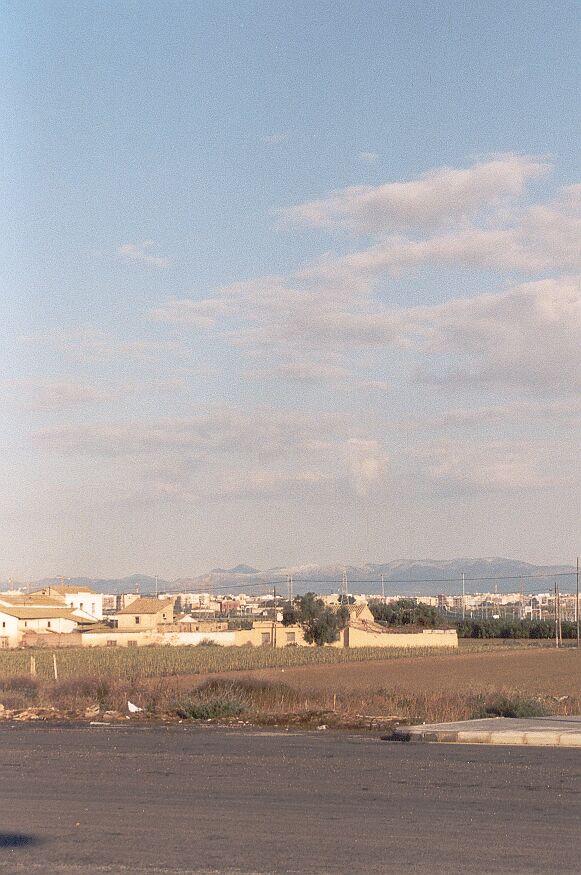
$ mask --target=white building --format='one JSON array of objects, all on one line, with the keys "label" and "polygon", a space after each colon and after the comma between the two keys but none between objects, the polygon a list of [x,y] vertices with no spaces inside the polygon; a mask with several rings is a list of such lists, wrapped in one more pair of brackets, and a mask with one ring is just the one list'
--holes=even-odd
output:
[{"label": "white building", "polygon": [[100,621],[103,619],[103,594],[94,592],[87,587],[68,585],[50,585],[38,591],[41,594],[53,598],[66,605],[73,611],[78,612],[85,617]]},{"label": "white building", "polygon": [[0,593],[0,649],[19,646],[24,636],[30,632],[45,634],[66,634],[76,631],[79,625],[96,621],[82,617],[82,612],[75,612],[58,600],[40,593],[28,594]]}]

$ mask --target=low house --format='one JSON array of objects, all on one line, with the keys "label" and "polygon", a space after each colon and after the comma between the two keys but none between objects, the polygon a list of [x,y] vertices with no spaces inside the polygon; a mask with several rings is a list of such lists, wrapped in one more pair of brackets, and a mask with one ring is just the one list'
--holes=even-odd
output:
[{"label": "low house", "polygon": [[252,629],[235,630],[235,643],[240,646],[247,645],[282,648],[291,645],[299,645],[308,646],[304,639],[304,631],[301,625],[284,626],[279,622],[275,623],[272,619],[268,621],[254,621]]},{"label": "low house", "polygon": [[73,610],[80,612],[87,617],[89,617],[99,620],[103,620],[103,594],[96,593],[87,587],[68,585],[50,585],[45,587],[38,591],[39,594],[53,598],[58,600]]},{"label": "low house", "polygon": [[339,640],[333,646],[349,648],[370,647],[415,648],[458,647],[458,637],[455,629],[423,629],[419,630],[407,627],[387,627],[375,622],[373,615],[367,604],[348,605],[349,617],[346,627],[340,632]]},{"label": "low house", "polygon": [[171,599],[162,600],[155,598],[140,597],[118,611],[115,617],[117,621],[117,628],[121,631],[157,631],[158,627],[173,624],[174,619],[173,612],[173,603]]},{"label": "low house", "polygon": [[21,645],[26,635],[30,633],[50,637],[57,635],[69,634],[94,623],[79,616],[67,606],[56,599],[38,593],[30,594],[18,594],[0,593],[0,648],[16,647]]}]

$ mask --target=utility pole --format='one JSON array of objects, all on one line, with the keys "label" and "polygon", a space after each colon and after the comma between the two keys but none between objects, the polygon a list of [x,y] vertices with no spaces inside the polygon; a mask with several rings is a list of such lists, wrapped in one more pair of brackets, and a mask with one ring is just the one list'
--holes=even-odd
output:
[{"label": "utility pole", "polygon": [[466,619],[465,618],[465,574],[466,573],[462,572],[462,620]]},{"label": "utility pole", "polygon": [[575,580],[576,584],[575,591],[575,621],[577,625],[577,647],[579,647],[579,558],[577,555],[577,571],[575,575]]},{"label": "utility pole", "polygon": [[277,644],[277,601],[276,585],[274,585],[273,588],[274,612],[273,637],[273,648],[276,648]]},{"label": "utility pole", "polygon": [[155,578],[155,597],[158,598],[158,576],[156,573]]},{"label": "utility pole", "polygon": [[[341,595],[339,601],[341,603],[347,603],[347,578],[346,571],[343,571],[342,575],[341,590]],[[341,597],[344,596],[344,602]]]},{"label": "utility pole", "polygon": [[561,607],[561,591],[560,587],[557,587],[557,603],[559,607],[559,647],[563,647],[563,621]]},{"label": "utility pole", "polygon": [[555,619],[555,645],[558,649],[559,645],[558,622],[558,592],[557,583],[555,580],[554,589],[554,599],[555,607],[554,611]]},{"label": "utility pole", "polygon": [[382,600],[385,605],[385,591],[384,580],[384,576],[382,573],[381,578]]}]

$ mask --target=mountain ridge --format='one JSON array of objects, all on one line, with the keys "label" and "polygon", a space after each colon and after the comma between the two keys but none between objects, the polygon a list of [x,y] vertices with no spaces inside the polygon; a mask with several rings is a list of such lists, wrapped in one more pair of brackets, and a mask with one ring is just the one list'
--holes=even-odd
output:
[{"label": "mountain ridge", "polygon": [[[541,565],[500,557],[485,557],[436,560],[393,560],[381,563],[365,563],[361,565],[338,563],[321,564],[313,563],[272,568],[260,571],[249,565],[241,563],[230,569],[216,569],[204,574],[170,580],[139,573],[119,578],[101,578],[77,577],[63,578],[66,585],[85,585],[97,592],[115,594],[138,591],[143,595],[150,595],[156,592],[212,591],[217,594],[252,589],[263,592],[275,584],[286,594],[288,577],[293,576],[293,592],[298,594],[314,589],[322,593],[336,591],[345,573],[349,591],[381,594],[383,577],[383,590],[390,595],[454,593],[461,591],[463,572],[465,576],[466,591],[518,591],[522,585],[526,592],[546,591],[553,588],[556,578],[563,591],[571,591],[575,586],[575,567],[567,564]],[[50,585],[57,586],[63,581],[61,577],[47,577],[26,585],[33,590]]]}]

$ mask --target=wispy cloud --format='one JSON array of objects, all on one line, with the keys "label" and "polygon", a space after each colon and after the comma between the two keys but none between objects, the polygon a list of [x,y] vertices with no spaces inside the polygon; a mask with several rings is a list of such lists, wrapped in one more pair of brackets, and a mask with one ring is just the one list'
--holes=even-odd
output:
[{"label": "wispy cloud", "polygon": [[379,153],[372,151],[360,151],[357,156],[359,160],[368,163],[373,163],[377,161],[379,157]]},{"label": "wispy cloud", "polygon": [[350,415],[283,413],[265,408],[249,410],[220,407],[186,418],[170,418],[101,424],[54,426],[37,431],[36,440],[40,447],[69,456],[82,456],[99,460],[108,460],[131,485],[131,489],[142,491],[146,483],[148,493],[169,497],[246,498],[308,493],[313,497],[330,491],[334,484],[363,496],[383,478],[386,454],[379,439],[368,437]]},{"label": "wispy cloud", "polygon": [[290,132],[286,131],[276,132],[262,136],[260,141],[264,144],[269,145],[276,145],[281,144],[287,141],[290,136]]},{"label": "wispy cloud", "polygon": [[381,482],[384,478],[388,461],[385,450],[377,440],[351,438],[348,442],[348,452],[350,475],[356,495],[367,496],[371,490]]},{"label": "wispy cloud", "polygon": [[413,454],[416,464],[420,466],[423,476],[434,485],[458,493],[464,492],[480,494],[490,492],[509,492],[547,488],[556,482],[558,475],[548,473],[553,467],[548,461],[547,451],[533,442],[497,440],[469,442],[462,440],[446,440],[431,444],[428,448],[418,449]]},{"label": "wispy cloud", "polygon": [[218,318],[227,314],[228,308],[226,303],[216,298],[197,300],[172,298],[150,311],[150,317],[158,321],[173,322],[186,324],[199,328],[209,328],[215,325]]},{"label": "wispy cloud", "polygon": [[120,364],[125,361],[158,362],[164,360],[187,360],[191,358],[191,354],[186,344],[177,340],[159,340],[148,337],[130,337],[116,336],[90,324],[83,324],[70,329],[56,330],[50,332],[27,335],[20,338],[20,342],[25,346],[31,348],[50,350],[56,354],[69,357],[74,360],[115,360]]},{"label": "wispy cloud", "polygon": [[18,406],[27,409],[39,411],[59,411],[87,405],[104,404],[134,396],[145,397],[153,395],[173,394],[183,391],[185,385],[182,380],[176,379],[136,382],[111,383],[96,381],[86,382],[69,378],[53,379],[28,377],[0,382],[0,402]]},{"label": "wispy cloud", "polygon": [[581,400],[577,395],[557,400],[512,401],[512,403],[470,407],[459,407],[447,409],[440,413],[427,416],[407,417],[399,423],[402,427],[424,429],[475,428],[479,429],[483,426],[503,426],[510,422],[522,424],[525,428],[529,428],[531,420],[538,423],[539,419],[546,419],[557,425],[564,423],[574,424],[581,420]]},{"label": "wispy cloud", "polygon": [[117,249],[117,254],[122,258],[126,260],[140,262],[152,266],[160,268],[165,268],[169,266],[170,262],[168,258],[152,254],[150,250],[156,246],[154,241],[148,240],[139,244],[129,243],[123,243]]},{"label": "wispy cloud", "polygon": [[[578,389],[580,381],[577,349],[581,343],[580,289],[581,251],[581,185],[571,185],[559,191],[554,199],[532,205],[513,202],[509,211],[497,212],[500,201],[522,195],[527,181],[546,174],[549,165],[540,159],[507,155],[476,164],[467,170],[438,169],[412,183],[391,183],[351,199],[348,211],[342,192],[337,201],[316,202],[319,216],[335,215],[338,202],[345,221],[364,216],[367,230],[372,218],[377,229],[388,221],[425,222],[419,237],[389,235],[363,249],[344,255],[329,255],[286,276],[269,276],[225,286],[203,301],[169,300],[150,314],[156,319],[209,330],[253,360],[278,378],[340,385],[370,378],[361,369],[380,364],[387,349],[412,354],[418,380],[458,386],[540,386],[563,394]],[[424,265],[473,270],[507,271],[531,277],[531,281],[427,307],[390,308],[379,294],[384,277],[411,272]],[[430,224],[456,225],[443,231],[430,231]],[[553,277],[533,279],[550,271]]]},{"label": "wispy cloud", "polygon": [[445,167],[430,171],[410,182],[392,182],[377,187],[367,186],[355,186],[341,189],[322,199],[310,201],[278,211],[280,218],[287,223],[322,228],[341,228],[357,234],[373,234],[417,228],[432,228],[467,219],[484,209],[496,208],[506,200],[520,196],[528,180],[544,176],[551,167],[546,161],[532,157],[509,154],[490,161],[477,163],[466,169],[460,169]]}]

